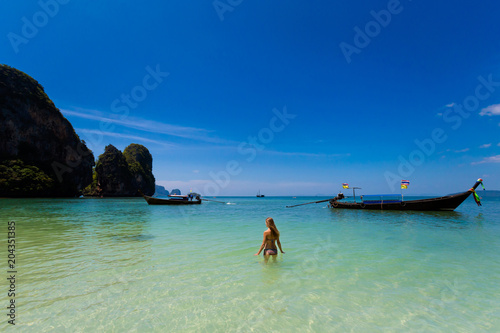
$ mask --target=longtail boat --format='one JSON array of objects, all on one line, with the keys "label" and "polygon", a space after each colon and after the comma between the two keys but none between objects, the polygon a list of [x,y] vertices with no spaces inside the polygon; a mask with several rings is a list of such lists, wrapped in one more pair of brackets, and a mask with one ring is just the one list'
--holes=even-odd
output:
[{"label": "longtail boat", "polygon": [[482,186],[482,179],[478,179],[471,189],[463,192],[440,197],[414,200],[406,200],[390,198],[384,201],[383,197],[372,199],[376,196],[361,196],[361,202],[349,202],[341,201],[345,196],[341,193],[333,199],[329,199],[329,207],[337,209],[357,209],[380,210],[402,210],[425,211],[453,211],[465,200],[473,193],[476,204],[481,205],[479,197],[474,190],[481,184]]},{"label": "longtail boat", "polygon": [[186,195],[170,195],[168,196],[172,198],[170,199],[164,199],[148,196],[140,192],[141,194],[149,205],[185,205],[200,204],[202,203],[202,199],[198,196],[197,195],[196,200],[190,200],[190,198]]},{"label": "longtail boat", "polygon": [[422,211],[453,211],[465,200],[472,194],[478,206],[481,206],[480,199],[475,190],[481,184],[484,190],[482,179],[478,179],[471,189],[463,192],[440,197],[414,200],[403,200],[403,197],[399,198],[379,196],[361,196],[361,202],[356,202],[354,190],[354,202],[342,201],[345,197],[341,192],[335,198],[300,204],[286,207],[289,208],[316,203],[329,202],[329,207],[336,209],[357,209],[380,210],[399,210]]}]

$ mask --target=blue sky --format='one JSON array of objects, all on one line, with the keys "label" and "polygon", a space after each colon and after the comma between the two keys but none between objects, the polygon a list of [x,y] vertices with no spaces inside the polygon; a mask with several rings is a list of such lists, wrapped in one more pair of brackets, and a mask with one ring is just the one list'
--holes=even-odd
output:
[{"label": "blue sky", "polygon": [[444,194],[468,189],[478,177],[483,177],[487,189],[500,189],[500,45],[499,2],[454,1],[453,5],[424,0],[404,1],[226,1],[109,1],[90,5],[84,1],[43,0],[39,2],[5,2],[0,5],[0,62],[22,70],[36,79],[98,157],[109,143],[123,150],[130,142],[147,146],[154,158],[153,170],[158,184],[187,191],[192,188],[206,195],[253,195],[259,190],[267,195],[297,195],[336,194],[343,182],[363,188],[364,193],[399,193],[400,179],[411,180],[406,194]]}]

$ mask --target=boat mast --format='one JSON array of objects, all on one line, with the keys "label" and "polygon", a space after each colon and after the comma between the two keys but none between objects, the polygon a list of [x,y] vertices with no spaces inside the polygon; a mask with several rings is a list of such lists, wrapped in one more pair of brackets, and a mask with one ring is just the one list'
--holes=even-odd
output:
[{"label": "boat mast", "polygon": [[362,189],[358,187],[352,187],[353,191],[354,202],[356,203],[355,190],[356,189]]},{"label": "boat mast", "polygon": [[403,189],[407,189],[409,185],[409,181],[407,180],[401,180],[401,199],[402,203],[404,200],[403,193]]}]

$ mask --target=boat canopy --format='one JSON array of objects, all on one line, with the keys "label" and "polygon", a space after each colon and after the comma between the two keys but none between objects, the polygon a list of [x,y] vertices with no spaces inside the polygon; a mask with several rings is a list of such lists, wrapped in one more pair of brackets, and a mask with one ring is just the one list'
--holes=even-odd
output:
[{"label": "boat canopy", "polygon": [[391,203],[397,203],[402,202],[402,200],[401,195],[393,194],[383,194],[379,195],[362,195],[361,198],[362,202],[366,204],[372,204]]}]

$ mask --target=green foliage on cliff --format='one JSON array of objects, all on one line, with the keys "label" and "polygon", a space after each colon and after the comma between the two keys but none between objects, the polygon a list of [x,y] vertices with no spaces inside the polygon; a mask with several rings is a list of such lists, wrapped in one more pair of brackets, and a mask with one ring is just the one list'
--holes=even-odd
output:
[{"label": "green foliage on cliff", "polygon": [[[128,165],[126,160],[122,152],[112,145],[105,146],[105,152],[99,156],[98,161],[96,165],[96,171],[101,180],[105,179],[109,182],[116,183],[120,181],[120,176],[130,176],[128,169]],[[114,171],[111,173],[104,172],[104,171]]]},{"label": "green foliage on cliff", "polygon": [[6,192],[11,196],[26,196],[27,193],[34,197],[39,196],[44,196],[46,193],[51,191],[54,185],[54,180],[41,170],[35,166],[25,164],[22,160],[10,160],[8,161],[3,161],[0,165],[0,195],[5,195]]},{"label": "green foliage on cliff", "polygon": [[82,194],[85,196],[100,196],[100,194],[98,190],[98,185],[97,174],[94,166],[93,171],[92,178],[92,182],[83,190]]}]

